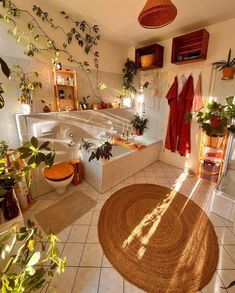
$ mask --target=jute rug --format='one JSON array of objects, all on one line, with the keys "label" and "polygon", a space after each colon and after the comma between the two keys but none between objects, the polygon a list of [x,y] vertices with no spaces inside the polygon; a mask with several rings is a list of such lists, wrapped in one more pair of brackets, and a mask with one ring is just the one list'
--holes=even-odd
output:
[{"label": "jute rug", "polygon": [[85,194],[81,191],[78,191],[66,197],[58,202],[35,215],[35,217],[38,223],[45,232],[52,231],[56,234],[62,231],[73,223],[85,214],[92,208],[93,208],[97,202]]},{"label": "jute rug", "polygon": [[200,291],[211,279],[216,269],[218,258],[218,245],[217,238],[213,226],[204,211],[192,201],[181,194],[161,186],[149,184],[138,184],[126,187],[113,194],[106,202],[101,210],[98,227],[99,240],[106,256],[112,264],[125,279],[142,289],[148,292],[161,293],[192,293]]}]

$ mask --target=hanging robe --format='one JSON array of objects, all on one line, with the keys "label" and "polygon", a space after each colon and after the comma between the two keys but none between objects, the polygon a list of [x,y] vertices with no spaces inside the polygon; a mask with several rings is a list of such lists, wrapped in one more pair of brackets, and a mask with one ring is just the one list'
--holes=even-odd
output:
[{"label": "hanging robe", "polygon": [[175,153],[177,141],[177,108],[178,88],[178,80],[176,76],[174,80],[174,81],[166,96],[170,108],[168,122],[166,137],[165,142],[165,147],[169,150]]},{"label": "hanging robe", "polygon": [[177,134],[179,137],[177,148],[178,151],[180,155],[185,156],[191,152],[191,122],[186,120],[185,117],[186,113],[191,113],[194,96],[193,77],[190,75],[188,79],[184,85],[182,90],[178,98],[178,111],[177,130]]},{"label": "hanging robe", "polygon": [[193,105],[193,112],[197,112],[203,108],[204,106],[202,98],[202,76],[200,72],[198,79],[197,85],[196,86],[194,98]]}]

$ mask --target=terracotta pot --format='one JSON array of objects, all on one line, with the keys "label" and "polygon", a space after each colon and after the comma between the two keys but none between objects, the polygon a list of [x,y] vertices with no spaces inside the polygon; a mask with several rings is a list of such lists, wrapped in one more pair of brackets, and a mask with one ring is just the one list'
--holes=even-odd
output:
[{"label": "terracotta pot", "polygon": [[224,68],[223,69],[223,79],[227,80],[232,79],[233,79],[234,73],[235,72],[233,67],[226,67]]},{"label": "terracotta pot", "polygon": [[51,110],[49,106],[44,106],[43,108],[43,112],[46,113],[52,112],[51,111]]},{"label": "terracotta pot", "polygon": [[105,102],[101,102],[101,108],[103,109],[107,109],[108,105],[109,104]]},{"label": "terracotta pot", "polygon": [[152,67],[151,66],[153,65],[154,61],[154,59],[155,55],[153,54],[150,54],[146,55],[142,55],[141,58],[141,64],[142,68]]},{"label": "terracotta pot", "polygon": [[139,129],[134,129],[133,134],[137,136],[141,136],[143,133],[144,132]]}]

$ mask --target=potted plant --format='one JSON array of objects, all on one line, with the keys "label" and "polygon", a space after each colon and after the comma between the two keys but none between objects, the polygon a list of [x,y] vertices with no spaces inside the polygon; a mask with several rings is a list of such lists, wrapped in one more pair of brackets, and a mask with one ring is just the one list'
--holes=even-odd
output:
[{"label": "potted plant", "polygon": [[228,54],[227,60],[223,60],[212,63],[213,67],[216,69],[222,70],[223,72],[223,79],[230,80],[228,79],[233,79],[234,73],[235,58],[232,58],[231,60],[231,47]]},{"label": "potted plant", "polygon": [[209,146],[213,147],[217,147],[222,145],[225,132],[229,121],[226,110],[226,106],[223,105],[214,101],[212,102],[207,104],[205,110],[203,111],[199,111],[197,114],[197,121],[200,125],[203,131],[205,131],[207,136],[207,140],[206,144]]},{"label": "potted plant", "polygon": [[31,112],[31,107],[33,103],[33,94],[36,89],[41,88],[42,88],[42,83],[37,81],[34,81],[30,80],[29,76],[35,77],[38,78],[40,73],[36,72],[29,72],[25,73],[22,68],[18,65],[15,65],[15,71],[12,71],[13,74],[14,72],[19,79],[19,82],[20,96],[18,100],[19,103],[25,105],[24,107],[23,105],[23,112],[27,114]]},{"label": "potted plant", "polygon": [[13,189],[16,183],[20,182],[27,177],[29,184],[31,181],[31,170],[36,168],[43,163],[47,166],[51,167],[54,161],[55,154],[56,153],[49,148],[49,142],[45,142],[40,146],[36,137],[32,137],[30,142],[26,143],[21,147],[15,150],[8,150],[8,144],[4,141],[0,141],[0,200],[2,204],[4,211],[4,217],[8,220],[13,218],[17,216],[19,211],[15,200],[13,194]]},{"label": "potted plant", "polygon": [[145,128],[147,128],[147,124],[148,120],[147,118],[140,117],[140,115],[138,114],[136,114],[131,121],[131,125],[133,126],[134,130],[134,134],[137,135],[142,135],[144,131]]},{"label": "potted plant", "polygon": [[0,253],[1,257],[0,284],[1,292],[9,293],[12,292],[19,293],[28,292],[26,293],[34,292],[43,288],[48,284],[55,274],[64,272],[66,258],[62,259],[60,257],[60,252],[57,245],[59,241],[57,237],[53,233],[43,236],[42,232],[37,228],[33,222],[29,221],[25,227],[14,226],[11,230],[7,230],[0,234]]},{"label": "potted plant", "polygon": [[228,97],[226,99],[227,105],[226,103],[226,108],[225,108],[227,116],[229,120],[228,130],[233,133],[235,133],[235,98],[232,96]]},{"label": "potted plant", "polygon": [[42,100],[40,101],[44,104],[43,108],[43,112],[46,113],[52,112],[51,111],[51,107],[50,109],[51,105],[52,104],[48,104],[46,101]]}]

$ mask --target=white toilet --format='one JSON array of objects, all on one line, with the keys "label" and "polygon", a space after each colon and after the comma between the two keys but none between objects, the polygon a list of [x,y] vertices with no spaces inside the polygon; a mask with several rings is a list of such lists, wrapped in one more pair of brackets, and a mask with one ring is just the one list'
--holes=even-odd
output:
[{"label": "white toilet", "polygon": [[43,173],[46,180],[51,187],[55,189],[58,194],[63,194],[66,190],[67,186],[72,182],[74,174],[74,169],[72,165],[68,163],[58,163],[49,168],[48,167],[44,168]]}]

